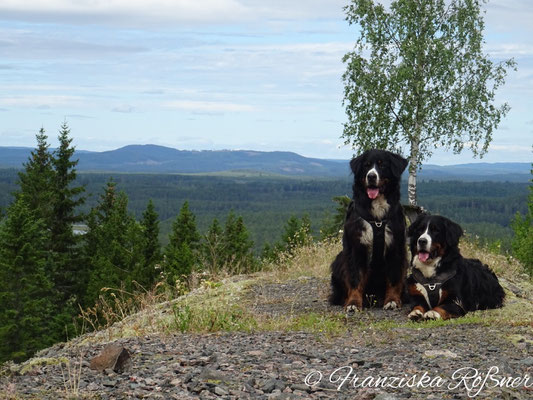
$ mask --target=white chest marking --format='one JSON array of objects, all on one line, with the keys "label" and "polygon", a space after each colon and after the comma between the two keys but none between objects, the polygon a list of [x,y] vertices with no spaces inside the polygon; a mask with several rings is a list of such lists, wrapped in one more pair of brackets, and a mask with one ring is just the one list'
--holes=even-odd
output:
[{"label": "white chest marking", "polygon": [[417,254],[415,256],[413,259],[412,267],[418,269],[423,274],[425,278],[430,278],[434,276],[436,272],[436,270],[441,260],[441,256],[434,259],[429,263],[425,263],[420,261]]},{"label": "white chest marking", "polygon": [[393,242],[393,235],[392,231],[388,225],[386,225],[385,230],[385,249],[389,248],[392,244]]},{"label": "white chest marking", "polygon": [[386,200],[384,196],[380,194],[376,199],[372,201],[371,205],[371,209],[370,211],[372,215],[376,218],[381,220],[386,215],[390,208],[390,205]]},{"label": "white chest marking", "polygon": [[373,231],[372,227],[367,221],[362,219],[363,225],[363,229],[360,240],[362,244],[372,249],[373,243]]}]

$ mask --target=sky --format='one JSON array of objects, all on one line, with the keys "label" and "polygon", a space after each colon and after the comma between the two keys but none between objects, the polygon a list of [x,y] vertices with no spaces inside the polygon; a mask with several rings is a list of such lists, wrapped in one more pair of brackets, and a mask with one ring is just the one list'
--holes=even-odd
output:
[{"label": "sky", "polygon": [[[130,144],[154,144],[188,150],[246,149],[265,151],[292,151],[310,157],[348,160],[355,152],[341,137],[346,116],[343,105],[342,56],[352,50],[358,30],[346,22],[343,10],[347,0],[0,0],[0,146],[35,146],[35,135],[43,126],[54,147],[61,122],[68,121],[76,149],[99,151],[115,149]],[[513,57],[519,68],[508,75],[506,85],[497,93],[497,103],[507,102],[512,108],[495,133],[488,154],[481,160],[465,149],[459,156],[440,149],[426,162],[441,165],[474,162],[532,162],[533,155],[533,2],[529,0],[492,0],[485,7],[485,51],[495,62]]]}]

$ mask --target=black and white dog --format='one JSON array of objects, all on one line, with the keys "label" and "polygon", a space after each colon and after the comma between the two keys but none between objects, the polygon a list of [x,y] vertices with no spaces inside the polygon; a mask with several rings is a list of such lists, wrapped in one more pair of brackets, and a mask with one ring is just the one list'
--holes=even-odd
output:
[{"label": "black and white dog", "polygon": [[400,182],[401,176],[407,165],[407,160],[396,154],[382,150],[370,150],[351,160],[350,165],[354,175],[353,198],[347,213],[343,236],[343,248],[331,265],[331,284],[332,292],[329,299],[331,304],[343,305],[349,314],[366,306],[378,305],[386,309],[395,309],[401,307],[401,300],[407,268],[405,237],[406,223],[400,202]]},{"label": "black and white dog", "polygon": [[413,272],[408,278],[407,282],[409,294],[414,302],[414,306],[408,317],[413,320],[446,319],[462,316],[471,311],[502,307],[505,294],[495,274],[479,260],[463,258],[458,248],[459,240],[463,233],[462,227],[443,216],[420,215],[408,230],[412,260]]}]

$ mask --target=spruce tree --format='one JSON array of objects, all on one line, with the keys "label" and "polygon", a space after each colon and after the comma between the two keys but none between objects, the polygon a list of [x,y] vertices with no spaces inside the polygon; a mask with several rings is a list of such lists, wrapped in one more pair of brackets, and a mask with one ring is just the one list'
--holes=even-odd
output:
[{"label": "spruce tree", "polygon": [[82,195],[85,190],[83,186],[75,186],[77,160],[72,160],[75,150],[71,145],[72,140],[69,136],[70,130],[66,122],[64,122],[58,135],[59,146],[53,154],[52,163],[54,174],[52,187],[54,194],[52,203],[51,234],[51,248],[54,258],[54,271],[53,280],[57,290],[63,294],[63,303],[72,305],[75,310],[86,283],[80,279],[83,266],[79,260],[79,238],[73,233],[73,225],[83,221],[83,217],[76,209],[84,203],[85,199]]},{"label": "spruce tree", "polygon": [[32,151],[28,161],[24,165],[24,171],[18,173],[20,190],[14,194],[18,197],[23,196],[27,205],[31,211],[33,211],[38,218],[42,218],[44,223],[50,227],[52,216],[54,172],[52,166],[52,156],[49,150],[48,138],[43,127],[39,132],[36,136],[37,144],[37,148]]},{"label": "spruce tree", "polygon": [[140,225],[142,233],[142,250],[144,263],[139,263],[137,269],[134,274],[134,279],[146,289],[150,288],[157,280],[158,276],[158,265],[161,261],[161,247],[159,241],[159,220],[153,201],[150,199],[144,212]]},{"label": "spruce tree", "polygon": [[244,224],[242,216],[236,216],[233,211],[230,211],[227,218],[224,230],[224,235],[223,244],[225,263],[226,268],[228,268],[230,272],[237,273],[248,272],[254,270],[256,266],[255,260],[252,251],[254,243],[250,238],[250,234]]},{"label": "spruce tree", "polygon": [[217,218],[215,218],[208,229],[201,247],[204,265],[210,272],[215,273],[222,269],[224,261],[224,241],[223,230]]},{"label": "spruce tree", "polygon": [[123,289],[130,292],[134,289],[133,284],[134,275],[144,263],[143,247],[143,236],[141,226],[127,211],[128,198],[124,192],[116,193],[116,184],[111,180],[107,185],[105,192],[101,197],[97,206],[91,210],[88,219],[88,232],[85,238],[85,251],[89,272],[88,283],[85,298],[85,305],[92,305],[101,294],[101,289],[105,287],[113,289]]},{"label": "spruce tree", "polygon": [[165,262],[164,264],[165,272],[168,282],[172,284],[177,280],[182,280],[190,275],[193,270],[199,263],[199,259],[200,235],[197,229],[195,216],[190,210],[187,200],[182,207],[172,226],[172,230],[169,236],[169,242],[165,249]]},{"label": "spruce tree", "polygon": [[7,216],[0,226],[0,362],[10,359],[21,361],[30,357],[38,350],[52,344],[59,339],[58,327],[54,325],[57,321],[54,310],[56,301],[52,284],[45,271],[47,260],[46,244],[48,243],[47,232],[43,220],[36,217],[36,213],[31,210],[23,198],[19,198],[8,209]]}]

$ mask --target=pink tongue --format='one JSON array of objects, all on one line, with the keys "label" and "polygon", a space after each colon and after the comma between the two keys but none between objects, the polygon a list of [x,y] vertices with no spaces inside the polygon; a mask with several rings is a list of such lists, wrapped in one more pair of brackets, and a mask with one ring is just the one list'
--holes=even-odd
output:
[{"label": "pink tongue", "polygon": [[367,188],[367,194],[370,199],[376,199],[378,197],[379,193],[379,189],[369,188]]},{"label": "pink tongue", "polygon": [[420,252],[418,255],[419,260],[423,262],[427,261],[429,257],[429,253],[425,252]]}]

